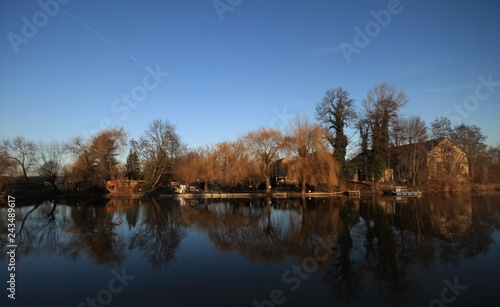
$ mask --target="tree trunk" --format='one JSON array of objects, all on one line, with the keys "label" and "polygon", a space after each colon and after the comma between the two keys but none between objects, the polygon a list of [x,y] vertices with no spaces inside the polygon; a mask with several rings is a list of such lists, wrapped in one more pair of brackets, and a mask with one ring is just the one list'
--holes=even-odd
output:
[{"label": "tree trunk", "polygon": [[30,181],[28,176],[27,175],[26,168],[23,166],[22,168],[24,177],[27,183],[30,184],[31,184],[31,181]]},{"label": "tree trunk", "polygon": [[413,158],[413,162],[412,173],[413,171],[412,178],[413,176],[412,185],[415,186],[416,184],[417,171],[416,160],[416,144],[414,147]]},{"label": "tree trunk", "polygon": [[301,183],[301,193],[304,194],[306,193],[306,182],[304,181],[302,182]]}]

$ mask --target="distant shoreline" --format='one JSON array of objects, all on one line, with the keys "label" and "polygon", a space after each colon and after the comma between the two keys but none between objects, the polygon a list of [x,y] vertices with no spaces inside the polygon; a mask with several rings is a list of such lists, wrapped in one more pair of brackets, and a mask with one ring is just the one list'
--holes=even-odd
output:
[{"label": "distant shoreline", "polygon": [[[127,195],[115,196],[108,194],[86,194],[79,195],[62,193],[50,195],[45,194],[17,195],[10,195],[21,200],[36,200],[77,199],[107,199],[111,200],[128,199],[231,199],[268,198],[284,198],[315,197],[313,198],[348,196],[345,192],[316,192],[302,193],[293,191],[291,192],[272,192],[268,193],[264,192],[211,192],[189,193],[169,193],[154,195]],[[493,191],[500,191],[500,185],[496,184],[489,184],[487,185],[479,185],[473,186],[470,190],[452,191],[436,191],[438,190],[427,191],[423,188],[424,195],[433,195],[443,193],[469,193]],[[364,197],[376,195],[384,195],[381,191],[360,190],[360,196]],[[2,194],[0,202],[2,205],[8,194]]]}]

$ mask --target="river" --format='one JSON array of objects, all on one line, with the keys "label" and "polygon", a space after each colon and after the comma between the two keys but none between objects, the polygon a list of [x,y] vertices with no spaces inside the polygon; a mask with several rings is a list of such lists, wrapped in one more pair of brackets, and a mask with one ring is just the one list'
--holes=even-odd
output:
[{"label": "river", "polygon": [[[478,194],[438,194],[415,198],[374,197],[364,198],[328,198],[205,200],[132,200],[86,201],[67,200],[38,202],[15,200],[15,242],[5,243],[9,238],[8,206],[0,209],[0,228],[3,245],[0,261],[0,270],[4,285],[9,286],[10,273],[15,273],[15,300],[7,296],[13,291],[3,289],[0,302],[2,306],[313,306],[498,306],[497,291],[500,274],[500,192]],[[16,271],[9,271],[13,260]]]}]

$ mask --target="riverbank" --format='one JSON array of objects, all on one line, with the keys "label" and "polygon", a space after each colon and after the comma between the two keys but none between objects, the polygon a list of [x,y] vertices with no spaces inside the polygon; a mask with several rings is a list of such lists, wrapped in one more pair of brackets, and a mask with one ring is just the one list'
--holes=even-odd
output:
[{"label": "riverbank", "polygon": [[471,189],[471,191],[485,191],[500,190],[500,183],[491,183],[489,184],[472,184]]},{"label": "riverbank", "polygon": [[160,194],[158,198],[172,198],[195,199],[200,198],[223,199],[253,198],[271,197],[272,198],[284,198],[307,197],[325,197],[340,196],[344,194],[341,192],[334,192],[330,193],[322,192],[300,193],[296,192],[283,192],[261,193],[257,192],[243,193],[235,193],[210,192],[206,193],[194,193],[172,194]]},{"label": "riverbank", "polygon": [[[222,192],[218,191],[210,192],[178,193],[155,193],[127,194],[115,195],[102,193],[80,193],[76,194],[56,193],[29,193],[25,194],[13,193],[12,196],[25,201],[36,200],[89,199],[95,200],[112,199],[141,199],[158,198],[165,199],[172,198],[195,199],[201,199],[205,198],[212,199],[232,199],[259,198],[271,197],[272,198],[288,198],[311,197],[332,197],[345,195],[349,195],[347,191],[327,192],[314,192],[302,193],[295,191],[279,191],[267,193],[262,191],[242,192]],[[468,188],[454,189],[445,188],[437,189],[429,189],[429,187],[420,189],[424,194],[447,193],[468,193],[486,191],[500,191],[500,184],[472,184]],[[350,191],[360,191],[359,196],[382,195],[382,190],[375,190],[363,188],[361,190],[359,186],[354,190]],[[7,198],[7,194],[2,193],[2,199],[0,203]]]}]

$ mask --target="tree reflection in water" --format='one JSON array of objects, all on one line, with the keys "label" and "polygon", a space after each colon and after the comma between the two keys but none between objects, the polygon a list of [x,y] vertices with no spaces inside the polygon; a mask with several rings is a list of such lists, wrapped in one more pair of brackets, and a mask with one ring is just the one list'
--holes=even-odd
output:
[{"label": "tree reflection in water", "polygon": [[151,266],[155,268],[159,268],[166,267],[175,257],[175,252],[179,246],[180,241],[185,234],[180,224],[181,213],[178,206],[166,205],[161,206],[158,201],[153,199],[150,203],[142,207],[142,220],[135,228],[135,233],[130,237],[129,250],[137,249],[141,251],[148,260]]},{"label": "tree reflection in water", "polygon": [[252,200],[238,200],[213,203],[196,200],[192,200],[188,201],[188,206],[182,207],[183,219],[186,224],[206,234],[213,244],[223,251],[236,251],[245,256],[251,259],[266,262],[271,262],[281,258],[282,249],[281,240],[266,213],[267,208],[266,201],[259,199]]},{"label": "tree reflection in water", "polygon": [[105,206],[94,206],[84,205],[71,209],[72,226],[68,227],[68,231],[71,235],[68,243],[62,246],[63,253],[75,260],[80,257],[82,252],[94,259],[98,263],[110,265],[121,264],[125,257],[125,239],[114,230],[119,225],[114,221],[112,212],[107,211]]},{"label": "tree reflection in water", "polygon": [[114,229],[116,225],[112,220],[112,216],[106,212],[104,206],[83,206],[73,207],[65,205],[58,205],[58,201],[46,201],[31,207],[24,207],[18,208],[21,218],[18,235],[20,239],[18,246],[20,256],[33,254],[37,255],[44,254],[57,254],[75,260],[81,257],[83,253],[90,257],[95,259],[97,263],[109,264],[120,264],[124,258],[124,240],[115,233]]},{"label": "tree reflection in water", "polygon": [[325,283],[329,285],[336,298],[347,302],[351,302],[357,298],[363,289],[361,281],[362,269],[360,261],[351,256],[352,250],[354,245],[351,233],[351,228],[355,226],[359,221],[359,215],[356,211],[354,202],[351,200],[346,203],[342,202],[339,209],[339,215],[340,221],[337,230],[337,243],[334,249],[334,253],[331,257],[329,266],[325,271],[323,279]]},{"label": "tree reflection in water", "polygon": [[[211,200],[145,200],[114,200],[106,204],[60,204],[53,202],[45,202],[35,205],[16,208],[19,258],[27,255],[55,254],[73,259],[88,257],[101,264],[112,265],[121,264],[127,255],[125,246],[129,251],[138,250],[153,268],[163,268],[171,264],[183,238],[194,231],[204,234],[222,252],[236,252],[243,257],[264,263],[275,263],[290,259],[299,264],[306,258],[315,256],[314,250],[331,244],[333,255],[318,264],[318,272],[336,298],[348,302],[354,302],[366,288],[373,287],[391,304],[399,305],[418,291],[419,285],[410,273],[416,266],[430,268],[438,263],[447,266],[457,266],[464,259],[487,253],[494,242],[493,234],[500,229],[500,208],[497,203],[498,196],[450,196],[442,195],[419,199],[373,198],[364,199],[326,198]],[[6,237],[7,231],[2,225],[2,237]]]},{"label": "tree reflection in water", "polygon": [[445,265],[458,265],[462,258],[473,257],[488,250],[493,242],[492,232],[499,229],[499,207],[489,207],[495,214],[482,215],[483,207],[472,205],[472,198],[460,196],[446,197],[437,196],[429,199],[372,198],[359,200],[348,200],[339,198],[276,200],[257,200],[219,201],[212,204],[195,200],[189,201],[187,206],[182,207],[183,220],[189,225],[205,233],[218,248],[224,251],[235,251],[245,257],[266,263],[281,261],[288,257],[296,258],[298,263],[311,256],[321,240],[332,244],[334,253],[327,262],[318,264],[323,271],[323,281],[330,287],[336,298],[349,302],[353,302],[368,285],[374,285],[382,297],[392,304],[398,305],[418,292],[419,286],[408,271],[411,266],[419,265],[428,268],[438,261]]},{"label": "tree reflection in water", "polygon": [[320,212],[310,211],[306,208],[305,199],[287,200],[265,199],[256,199],[252,200],[227,200],[211,204],[194,200],[182,208],[184,219],[189,226],[193,226],[200,231],[205,232],[214,245],[223,251],[235,251],[250,259],[266,263],[281,261],[287,257],[294,257],[300,260],[314,255],[315,248],[319,246],[321,241],[328,242],[330,232],[326,231],[319,232],[313,228],[324,229],[331,229],[332,215],[328,206],[321,207],[327,212]]},{"label": "tree reflection in water", "polygon": [[394,225],[394,217],[393,215],[395,202],[391,199],[386,203],[376,199],[372,199],[360,205],[361,214],[364,220],[364,227],[366,234],[365,240],[364,263],[365,268],[364,272],[367,276],[377,288],[381,296],[392,302],[393,304],[400,305],[402,300],[416,290],[416,286],[408,277],[407,269],[409,265],[407,250],[400,248],[401,244],[398,240],[398,231]]},{"label": "tree reflection in water", "polygon": [[[53,252],[57,252],[57,248],[59,244],[61,223],[55,216],[55,212],[58,202],[56,201],[46,201],[42,203],[34,205],[23,217],[19,229],[19,247],[23,253],[33,253],[38,254],[46,251]],[[29,222],[27,223],[28,218],[29,218]]]}]

